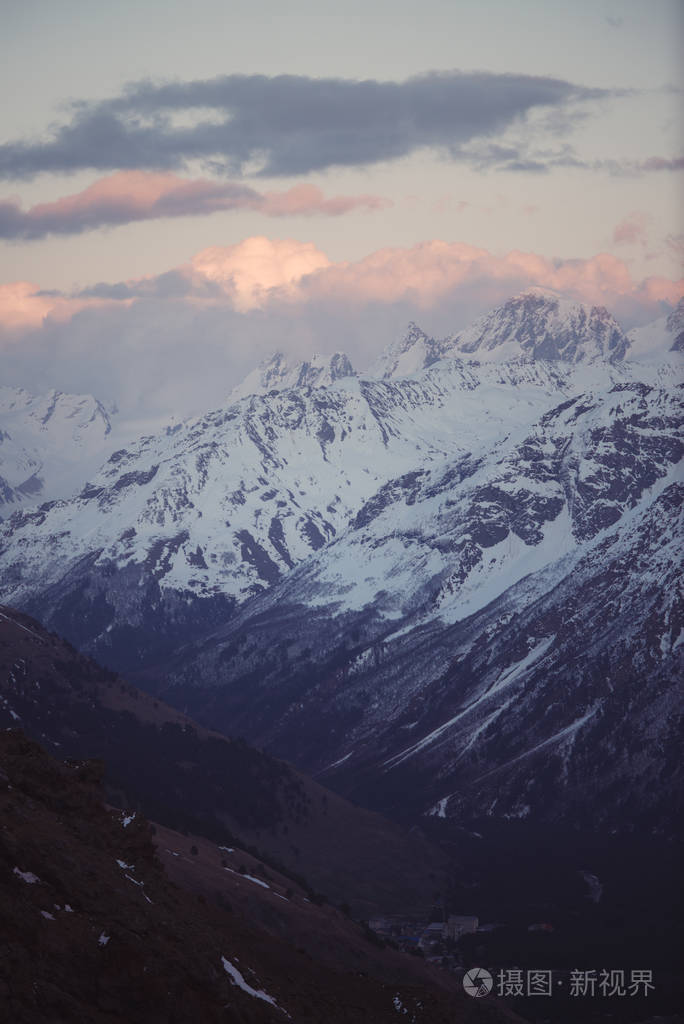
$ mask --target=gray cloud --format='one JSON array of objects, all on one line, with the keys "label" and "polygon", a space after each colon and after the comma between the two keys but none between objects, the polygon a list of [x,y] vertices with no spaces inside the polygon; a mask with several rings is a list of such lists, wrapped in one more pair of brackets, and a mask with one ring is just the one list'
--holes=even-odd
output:
[{"label": "gray cloud", "polygon": [[[371,80],[315,79],[302,76],[229,75],[213,79],[157,85],[147,81],[131,85],[116,99],[95,104],[74,103],[70,122],[55,128],[48,139],[38,141],[16,140],[0,145],[0,178],[28,179],[42,172],[74,172],[85,168],[106,171],[121,169],[177,170],[198,159],[232,173],[242,173],[255,161],[261,162],[261,175],[290,176],[337,166],[359,166],[403,157],[422,147],[438,148],[453,159],[465,159],[463,148],[469,141],[497,136],[533,110],[542,108],[565,109],[568,105],[609,95],[607,90],[585,88],[560,79],[518,74],[452,72],[426,74],[398,83]],[[197,111],[198,123],[181,127],[174,123],[174,114]]]}]

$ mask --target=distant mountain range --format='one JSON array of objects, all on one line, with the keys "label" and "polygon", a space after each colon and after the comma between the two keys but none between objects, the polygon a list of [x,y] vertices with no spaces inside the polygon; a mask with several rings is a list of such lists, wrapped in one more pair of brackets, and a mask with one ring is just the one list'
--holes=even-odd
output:
[{"label": "distant mountain range", "polygon": [[536,291],[518,296],[458,334],[435,341],[414,325],[362,376],[341,353],[292,366],[279,354],[251,374],[226,406],[115,451],[75,496],[16,513],[0,527],[1,600],[30,612],[78,645],[216,728],[243,735],[325,779],[327,784],[377,808],[406,815],[491,816],[599,822],[611,828],[673,829],[682,795],[677,684],[682,669],[681,530],[681,357],[684,305],[650,326],[626,334],[607,311]]}]

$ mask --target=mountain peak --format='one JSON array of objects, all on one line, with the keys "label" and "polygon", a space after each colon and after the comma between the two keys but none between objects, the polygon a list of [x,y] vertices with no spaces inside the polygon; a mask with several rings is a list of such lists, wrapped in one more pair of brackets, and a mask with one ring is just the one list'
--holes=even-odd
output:
[{"label": "mountain peak", "polygon": [[623,359],[629,346],[625,332],[604,306],[589,306],[567,299],[548,291],[534,288],[514,297],[499,307],[481,317],[454,339],[455,348],[460,352],[468,354],[477,353],[478,358],[503,358],[522,357],[535,359],[560,360],[572,363],[602,361],[614,362]]},{"label": "mountain peak", "polygon": [[391,378],[407,376],[426,368],[448,355],[454,355],[451,341],[431,338],[415,321],[410,321],[405,333],[387,346],[368,372],[368,376],[380,378]]},{"label": "mountain peak", "polygon": [[338,351],[330,355],[315,353],[306,361],[291,361],[283,351],[276,351],[267,357],[232,390],[228,398],[230,404],[250,395],[265,394],[274,390],[282,390],[292,387],[325,387],[340,379],[357,375],[346,353]]}]

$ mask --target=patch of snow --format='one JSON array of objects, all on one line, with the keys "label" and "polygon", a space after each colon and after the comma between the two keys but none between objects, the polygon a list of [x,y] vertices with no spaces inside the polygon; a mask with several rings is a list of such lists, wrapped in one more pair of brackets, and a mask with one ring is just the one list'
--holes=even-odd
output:
[{"label": "patch of snow", "polygon": [[266,1002],[281,1010],[274,998],[261,989],[258,990],[249,985],[240,971],[227,958],[223,957],[221,959],[225,971],[231,978],[234,984],[251,996]]},{"label": "patch of snow", "polygon": [[110,940],[110,936],[106,935],[104,931],[102,931],[98,939],[98,944],[103,947],[107,945]]},{"label": "patch of snow", "polygon": [[40,883],[41,881],[39,877],[33,873],[28,871],[26,872],[20,870],[16,865],[13,870],[13,873],[23,880],[25,883],[30,884]]},{"label": "patch of snow", "polygon": [[43,918],[54,921],[55,919],[54,915],[47,911],[43,910],[39,911],[43,917]]},{"label": "patch of snow", "polygon": [[448,803],[449,797],[441,798],[436,805],[428,811],[428,816],[436,816],[440,818],[446,818],[446,808]]},{"label": "patch of snow", "polygon": [[133,812],[133,813],[129,815],[123,814],[121,820],[122,826],[125,828],[129,826],[131,822],[135,819],[137,813]]},{"label": "patch of snow", "polygon": [[0,613],[0,619],[10,622],[17,627],[23,630],[33,636],[42,641],[42,638],[33,630],[23,625],[14,619],[9,617],[2,613]]},{"label": "patch of snow", "polygon": [[118,866],[122,869],[134,869],[134,865],[126,863],[127,862],[117,859],[116,862]]},{"label": "patch of snow", "polygon": [[242,877],[255,883],[256,884],[268,889],[270,889],[269,885],[261,880],[251,875],[246,874],[242,876]]},{"label": "patch of snow", "polygon": [[354,751],[353,750],[339,759],[328,765],[322,771],[327,771],[340,765],[349,759],[352,755]]}]

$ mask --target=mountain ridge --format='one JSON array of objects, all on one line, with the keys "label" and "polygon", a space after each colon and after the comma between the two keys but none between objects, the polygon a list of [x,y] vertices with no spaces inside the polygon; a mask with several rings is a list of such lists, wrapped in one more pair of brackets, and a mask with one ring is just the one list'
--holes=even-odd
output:
[{"label": "mountain ridge", "polygon": [[[599,718],[582,694],[603,700],[626,747],[644,737],[639,722],[600,691],[601,664],[633,689],[651,656],[650,633],[666,636],[680,605],[656,602],[657,577],[644,590],[636,573],[643,542],[675,598],[681,528],[675,517],[681,462],[680,310],[628,338],[602,308],[585,309],[546,295],[520,295],[441,347],[417,327],[386,353],[383,379],[344,374],[331,383],[274,387],[118,450],[76,497],[13,516],[0,526],[1,598],[30,611],[76,643],[207,722],[236,723],[244,735],[354,794],[372,793],[377,807],[396,809],[396,788],[385,765],[437,731],[438,743],[424,742],[408,772],[416,816],[443,805],[445,813],[468,814],[488,790],[467,767],[479,756],[484,777],[506,764],[505,751],[515,749],[505,797],[491,813],[545,815],[545,800],[572,816],[579,805],[574,750],[584,767],[585,787],[602,792],[605,821],[626,824],[630,812],[617,791],[630,780],[629,764],[604,788],[606,736],[602,734],[594,759],[579,753]],[[537,625],[534,608],[556,623],[565,614],[552,595],[562,595],[568,617],[592,633],[581,606],[592,607],[590,578],[612,608],[623,594],[633,619],[620,618],[621,634],[602,631],[589,664],[581,659],[584,634]],[[671,679],[681,652],[670,645],[651,664],[654,682],[643,682],[661,717],[648,720],[657,745],[671,745]],[[510,695],[529,685],[529,716],[549,725],[536,734],[542,755],[530,758],[506,730]],[[500,703],[481,701],[464,636],[498,659]],[[525,802],[528,764],[561,764],[554,786]],[[550,666],[559,690],[550,703],[564,708],[555,729],[536,678],[536,664]],[[465,732],[454,746],[447,723],[473,703],[489,712]],[[681,782],[668,761],[654,759],[668,775],[669,800]],[[496,629],[505,631],[516,658],[497,653]],[[461,780],[473,789],[467,800],[449,800]],[[518,651],[511,622],[533,639]],[[446,706],[444,682],[466,704]],[[660,802],[657,828],[674,824]],[[583,666],[575,683],[561,662]],[[630,540],[636,516],[642,525],[639,542]],[[463,663],[464,677],[449,675],[451,665]]]}]

